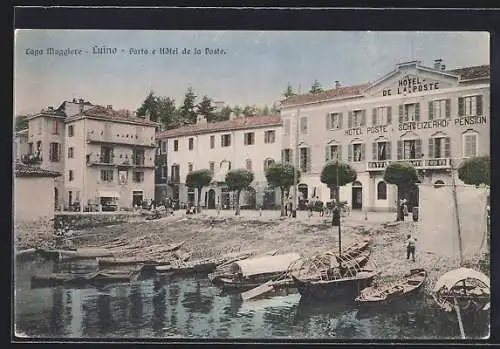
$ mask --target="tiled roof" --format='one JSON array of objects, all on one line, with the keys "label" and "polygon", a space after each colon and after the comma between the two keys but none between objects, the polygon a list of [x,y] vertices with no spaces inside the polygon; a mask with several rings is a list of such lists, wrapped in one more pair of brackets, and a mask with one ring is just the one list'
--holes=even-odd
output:
[{"label": "tiled roof", "polygon": [[369,82],[364,84],[354,85],[350,86],[340,87],[331,89],[318,93],[310,93],[292,96],[284,100],[281,105],[285,106],[299,104],[303,104],[322,101],[337,98],[349,97],[358,95],[362,94],[365,89],[369,87]]},{"label": "tiled roof", "polygon": [[[132,122],[138,124],[153,126],[157,126],[158,123],[151,121],[146,120],[142,117],[138,117],[132,114],[127,115],[125,111],[118,111],[104,107],[104,106],[97,105],[92,108],[84,112],[83,115],[92,118],[114,121],[125,121]],[[81,116],[76,114],[76,116],[69,118],[68,121],[79,118]]]},{"label": "tiled roof", "polygon": [[476,66],[466,67],[447,71],[451,73],[460,75],[460,79],[463,80],[468,80],[475,79],[486,78],[490,77],[490,65],[479,65],[481,66]]},{"label": "tiled roof", "polygon": [[15,173],[16,177],[57,177],[61,175],[60,173],[52,171],[45,170],[38,167],[35,167],[24,164],[18,161],[16,161]]},{"label": "tiled roof", "polygon": [[271,116],[264,116],[242,117],[220,122],[191,125],[184,126],[174,129],[164,131],[158,134],[156,138],[169,138],[183,136],[193,135],[211,132],[252,128],[266,126],[277,126],[281,125],[281,119],[279,115],[275,115]]}]

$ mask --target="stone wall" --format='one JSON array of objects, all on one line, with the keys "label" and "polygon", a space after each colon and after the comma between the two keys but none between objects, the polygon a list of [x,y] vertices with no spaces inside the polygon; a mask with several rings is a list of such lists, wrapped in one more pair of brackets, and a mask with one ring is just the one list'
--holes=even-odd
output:
[{"label": "stone wall", "polygon": [[15,249],[20,250],[31,248],[49,248],[55,245],[54,227],[54,223],[52,220],[42,219],[44,220],[32,221],[15,221],[14,227]]},{"label": "stone wall", "polygon": [[92,227],[105,226],[129,222],[134,221],[141,217],[139,213],[128,212],[110,213],[105,212],[101,213],[97,212],[85,212],[83,213],[56,213],[54,220],[54,228],[57,229],[63,225],[65,226],[69,225],[69,229],[84,229]]}]

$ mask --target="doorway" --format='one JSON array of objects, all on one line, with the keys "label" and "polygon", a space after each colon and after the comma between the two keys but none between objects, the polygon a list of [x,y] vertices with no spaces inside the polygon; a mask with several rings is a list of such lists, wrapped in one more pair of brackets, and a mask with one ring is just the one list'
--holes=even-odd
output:
[{"label": "doorway", "polygon": [[215,191],[214,189],[210,189],[208,192],[208,201],[207,205],[208,209],[215,209],[216,207],[216,196]]},{"label": "doorway", "polygon": [[58,210],[59,205],[58,198],[58,189],[56,188],[54,188],[54,209],[57,210]]},{"label": "doorway", "polygon": [[299,210],[303,210],[307,209],[308,191],[308,185],[303,183],[298,185],[298,208]]},{"label": "doorway", "polygon": [[358,181],[357,181],[352,184],[352,209],[362,209],[362,198],[363,200],[362,193],[362,184]]},{"label": "doorway", "polygon": [[143,198],[143,192],[141,191],[133,191],[133,198],[132,207],[139,206],[143,205],[142,204]]}]

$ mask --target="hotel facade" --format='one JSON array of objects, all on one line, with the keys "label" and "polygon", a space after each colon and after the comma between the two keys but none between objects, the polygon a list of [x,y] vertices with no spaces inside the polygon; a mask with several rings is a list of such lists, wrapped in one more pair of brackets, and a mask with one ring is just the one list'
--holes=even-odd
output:
[{"label": "hotel facade", "polygon": [[[397,188],[383,181],[384,170],[389,163],[396,161],[409,161],[417,170],[421,184],[450,185],[453,177],[460,184],[456,169],[465,158],[490,154],[490,66],[477,66],[446,71],[440,60],[436,60],[433,67],[425,67],[418,61],[398,64],[395,69],[373,83],[343,87],[338,84],[334,89],[314,94],[305,94],[293,96],[282,102],[281,116],[283,120],[282,161],[294,162],[294,149],[298,148],[298,165],[302,173],[299,189],[299,199],[306,200],[316,197],[325,202],[334,198],[334,193],[320,181],[320,173],[326,162],[336,159],[349,163],[357,172],[357,180],[340,188],[340,199],[349,202],[353,209],[360,209],[368,211],[394,211],[397,206]],[[410,206],[418,206],[418,189],[409,195]]]}]

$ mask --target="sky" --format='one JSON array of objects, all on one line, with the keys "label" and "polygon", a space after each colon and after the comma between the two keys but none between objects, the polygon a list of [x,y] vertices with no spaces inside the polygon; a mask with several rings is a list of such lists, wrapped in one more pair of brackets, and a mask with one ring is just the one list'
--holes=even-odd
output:
[{"label": "sky", "polygon": [[[393,32],[345,31],[199,31],[95,30],[17,30],[15,34],[14,81],[14,115],[34,113],[49,106],[56,107],[65,100],[83,98],[95,104],[112,105],[116,109],[137,109],[150,91],[158,95],[175,98],[177,106],[181,104],[186,89],[191,86],[200,101],[203,95],[230,105],[271,105],[279,100],[288,83],[305,93],[317,78],[324,89],[332,88],[337,79],[343,86],[374,81],[388,73],[400,62],[419,60],[426,66],[432,66],[434,59],[441,58],[448,69],[489,63],[489,34],[485,32]],[[83,54],[63,56],[46,54],[49,47],[57,50],[70,49],[81,49]],[[117,54],[93,54],[93,46],[117,48]],[[135,55],[129,53],[130,48],[156,50],[155,54]],[[159,48],[178,48],[178,55],[159,55]],[[206,48],[225,50],[225,55],[205,55]],[[182,55],[183,48],[191,49],[191,54]],[[202,54],[193,55],[194,48],[200,49]],[[32,55],[35,50],[43,51],[42,55]]]}]

